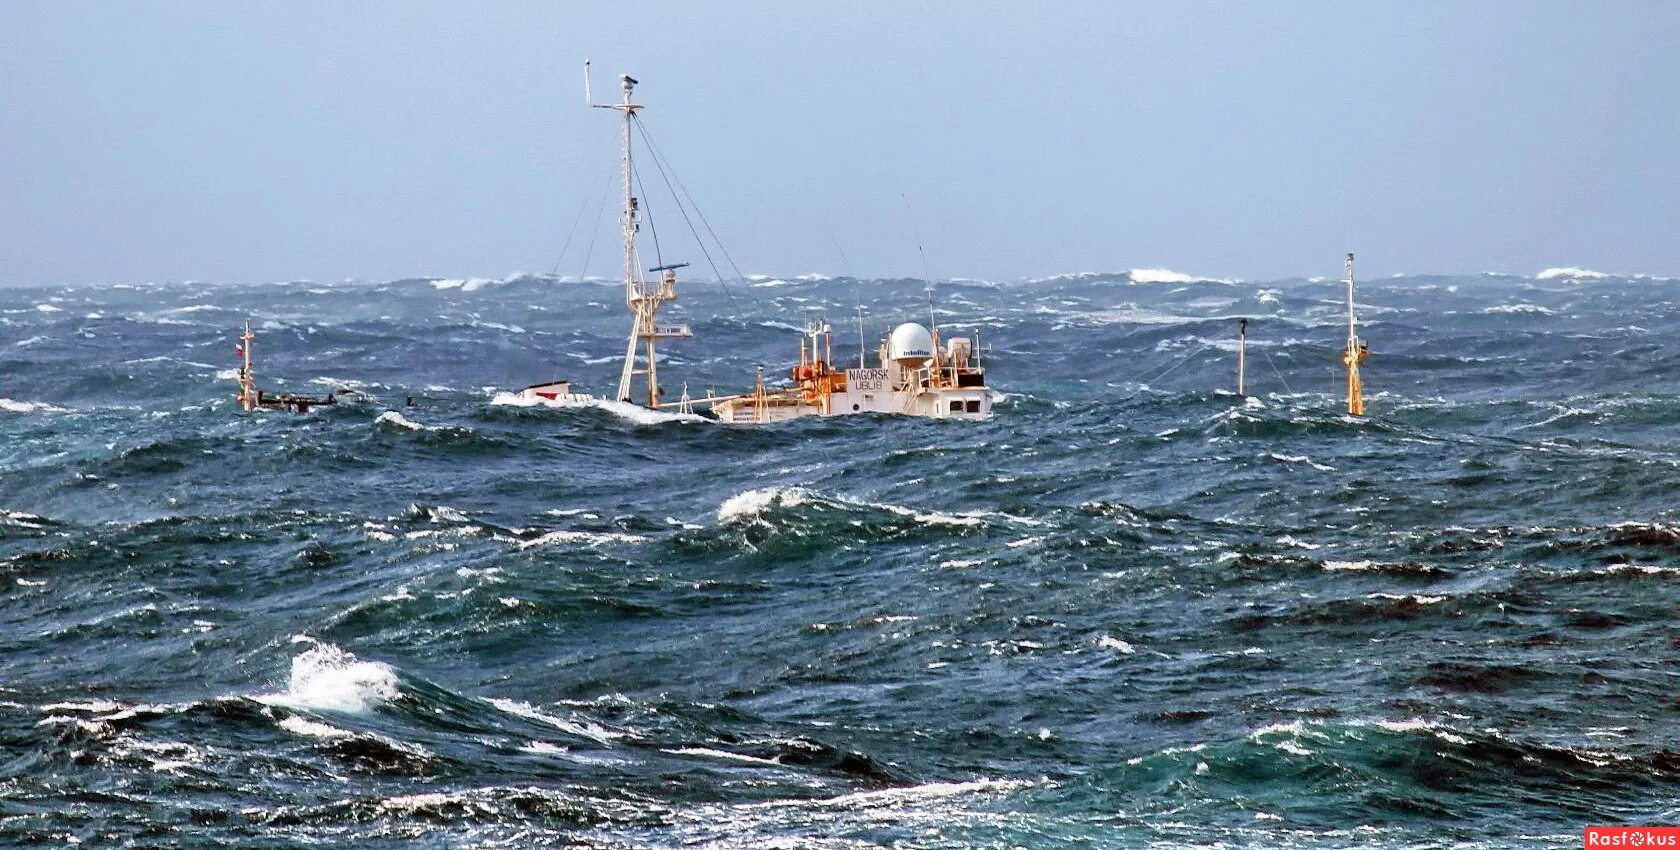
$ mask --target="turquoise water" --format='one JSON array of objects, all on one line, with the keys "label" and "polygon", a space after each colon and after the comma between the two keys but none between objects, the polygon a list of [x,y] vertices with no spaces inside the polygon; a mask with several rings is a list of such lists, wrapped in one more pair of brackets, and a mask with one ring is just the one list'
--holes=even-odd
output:
[{"label": "turquoise water", "polygon": [[[561,376],[608,394],[627,318],[616,286],[538,278],[374,284],[158,285],[0,291],[0,741],[0,839],[13,845],[177,847],[698,847],[1577,846],[1585,823],[1674,822],[1680,779],[1675,676],[1680,549],[1675,502],[1679,289],[1669,280],[1410,276],[1360,285],[1370,417],[1341,415],[1342,286],[1335,280],[1137,284],[1118,274],[939,286],[941,322],[981,332],[998,404],[985,424],[849,417],[746,430],[608,404],[557,409],[512,405],[499,391]],[[803,322],[826,315],[850,350],[858,299],[872,337],[925,309],[920,282],[814,279],[690,285],[672,318],[692,321],[698,338],[668,346],[664,379],[728,392],[794,359]],[[270,390],[363,392],[303,418],[234,410],[235,337],[246,316],[257,328],[258,379]],[[1232,395],[1236,318],[1250,318],[1249,400]]]}]

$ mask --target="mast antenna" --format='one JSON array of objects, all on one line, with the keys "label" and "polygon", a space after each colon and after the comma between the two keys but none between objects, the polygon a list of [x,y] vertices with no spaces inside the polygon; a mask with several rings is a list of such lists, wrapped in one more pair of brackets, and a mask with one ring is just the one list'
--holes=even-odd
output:
[{"label": "mast antenna", "polygon": [[930,320],[929,328],[937,340],[937,325],[933,303],[933,287],[924,248],[920,236],[916,217],[906,195],[902,191],[900,195],[910,216],[913,234],[917,244],[918,253],[923,267],[925,292],[927,300]]}]

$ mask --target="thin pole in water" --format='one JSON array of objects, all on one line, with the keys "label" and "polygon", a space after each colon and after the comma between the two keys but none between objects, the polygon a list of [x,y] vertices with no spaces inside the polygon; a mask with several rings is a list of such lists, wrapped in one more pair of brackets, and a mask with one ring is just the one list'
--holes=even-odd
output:
[{"label": "thin pole in water", "polygon": [[1237,378],[1237,392],[1239,396],[1246,396],[1245,387],[1246,347],[1246,330],[1249,319],[1239,318],[1239,344]]}]

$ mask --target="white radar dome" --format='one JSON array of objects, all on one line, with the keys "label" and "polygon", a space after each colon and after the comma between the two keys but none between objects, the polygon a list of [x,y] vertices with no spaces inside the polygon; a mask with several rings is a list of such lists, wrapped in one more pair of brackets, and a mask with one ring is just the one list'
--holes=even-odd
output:
[{"label": "white radar dome", "polygon": [[903,366],[914,368],[918,367],[933,357],[933,344],[932,335],[926,327],[916,323],[904,323],[894,329],[889,338],[889,358]]}]

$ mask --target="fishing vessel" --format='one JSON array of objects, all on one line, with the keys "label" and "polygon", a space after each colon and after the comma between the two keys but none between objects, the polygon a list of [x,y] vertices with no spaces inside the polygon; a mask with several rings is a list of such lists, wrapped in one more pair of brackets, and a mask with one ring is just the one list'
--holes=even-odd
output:
[{"label": "fishing vessel", "polygon": [[239,388],[237,399],[243,409],[248,412],[258,410],[283,410],[296,413],[307,413],[314,407],[336,405],[338,395],[330,391],[324,398],[287,393],[269,394],[257,387],[254,379],[253,362],[253,349],[255,337],[247,320],[239,344],[236,349],[241,361],[238,378]]},{"label": "fishing vessel", "polygon": [[[876,413],[947,419],[984,419],[990,415],[992,400],[980,359],[978,335],[944,338],[933,316],[930,286],[928,327],[914,322],[901,323],[880,341],[872,367],[863,353],[861,315],[858,366],[839,368],[832,359],[833,329],[825,322],[811,323],[801,341],[798,363],[788,369],[788,383],[767,387],[761,364],[754,389],[740,394],[691,398],[685,386],[680,399],[667,401],[659,381],[657,348],[662,341],[693,338],[689,324],[660,322],[660,307],[678,299],[676,273],[687,263],[662,263],[643,270],[637,243],[643,204],[635,194],[636,178],[632,138],[642,106],[631,99],[638,81],[627,75],[619,76],[621,99],[615,103],[594,103],[587,60],[585,64],[586,100],[591,107],[616,110],[621,114],[622,228],[626,304],[633,315],[615,399],[656,409],[673,408],[682,413],[707,411],[724,423],[762,424],[804,417]],[[522,389],[524,397],[554,401],[592,399],[587,395],[571,393],[570,382],[556,381]],[[653,151],[653,163],[663,171],[658,152]]]}]

